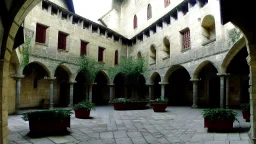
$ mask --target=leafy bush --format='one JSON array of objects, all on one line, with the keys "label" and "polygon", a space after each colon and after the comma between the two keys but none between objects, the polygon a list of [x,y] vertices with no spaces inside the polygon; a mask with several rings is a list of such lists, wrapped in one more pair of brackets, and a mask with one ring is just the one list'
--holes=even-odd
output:
[{"label": "leafy bush", "polygon": [[242,111],[250,111],[250,103],[244,103],[246,104],[242,104],[240,105],[242,109]]},{"label": "leafy bush", "polygon": [[235,120],[238,121],[236,117],[237,115],[238,114],[234,111],[230,109],[216,108],[214,109],[207,109],[203,110],[202,114],[205,119],[210,120],[232,120],[234,122]]},{"label": "leafy bush", "polygon": [[35,120],[62,120],[71,116],[71,114],[72,114],[74,113],[70,111],[72,110],[45,110],[43,111],[38,111],[23,113],[22,116],[23,114],[22,118],[24,121],[28,121],[32,119]]},{"label": "leafy bush", "polygon": [[81,103],[76,104],[73,106],[75,110],[76,109],[81,109],[85,108],[89,110],[92,110],[93,109],[94,111],[95,107],[94,103],[93,103],[89,101],[83,100],[85,101],[79,102]]},{"label": "leafy bush", "polygon": [[164,103],[168,102],[169,99],[168,98],[164,98],[163,100],[160,98],[158,98],[154,100],[150,100],[150,103]]},{"label": "leafy bush", "polygon": [[118,66],[110,68],[109,70],[109,74],[112,79],[114,79],[114,78],[117,74],[122,73],[124,75],[125,75],[127,85],[128,84],[133,84],[137,82],[140,76],[141,76],[147,72],[148,70],[147,64],[145,60],[144,59],[140,59],[128,58],[123,58],[121,59],[120,60],[120,64]]},{"label": "leafy bush", "polygon": [[108,102],[113,103],[130,103],[143,102],[148,102],[149,100],[148,99],[144,99],[132,100],[125,98],[116,98],[112,99]]}]

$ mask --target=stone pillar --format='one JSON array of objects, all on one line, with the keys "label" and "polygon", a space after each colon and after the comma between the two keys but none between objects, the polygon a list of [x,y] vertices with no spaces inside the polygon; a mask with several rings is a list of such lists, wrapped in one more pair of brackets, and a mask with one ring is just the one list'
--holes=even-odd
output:
[{"label": "stone pillar", "polygon": [[49,108],[52,109],[53,109],[53,105],[54,105],[53,101],[54,97],[53,93],[54,93],[53,87],[53,83],[55,79],[56,78],[47,78],[50,84],[50,99],[49,97],[50,101]]},{"label": "stone pillar", "polygon": [[[251,141],[254,144],[256,143],[256,109],[255,111],[256,103],[256,53],[255,48],[256,50],[256,45],[252,45],[252,43],[249,47],[250,48],[250,52],[248,58],[247,56],[247,61],[250,68],[250,77],[249,84],[250,102],[250,119],[251,127],[249,132]],[[246,46],[248,47],[248,45]]]},{"label": "stone pillar", "polygon": [[128,93],[127,92],[129,91],[127,90],[128,88],[127,89],[128,85],[124,85],[124,98],[128,98]]},{"label": "stone pillar", "polygon": [[194,79],[190,80],[193,82],[193,103],[192,108],[196,108],[199,106],[197,106],[198,92],[198,83],[199,79]]},{"label": "stone pillar", "polygon": [[225,78],[227,74],[225,73],[219,73],[217,74],[220,78],[220,108],[224,108],[224,104],[225,90]]},{"label": "stone pillar", "polygon": [[226,79],[226,108],[228,108],[229,104],[229,75],[231,74],[227,74]]},{"label": "stone pillar", "polygon": [[25,77],[22,75],[18,76],[20,75],[13,75],[12,78],[14,78],[16,81],[16,93],[15,108],[15,113],[18,113],[20,106],[20,91],[21,83],[21,79]]},{"label": "stone pillar", "polygon": [[88,95],[89,91],[89,85],[85,84],[87,85],[84,85],[86,92],[85,94],[86,100],[89,100],[89,93]]},{"label": "stone pillar", "polygon": [[73,81],[71,82],[70,83],[70,94],[69,107],[72,107],[73,105],[73,101],[74,87],[74,83],[77,83]]},{"label": "stone pillar", "polygon": [[110,87],[109,95],[110,93],[109,99],[111,99],[115,97],[113,91],[113,87],[116,85],[112,83],[113,84],[109,84],[109,89]]},{"label": "stone pillar", "polygon": [[161,86],[161,99],[163,100],[165,97],[165,85],[169,84],[168,83],[168,82],[163,83],[159,82],[159,83]]},{"label": "stone pillar", "polygon": [[151,83],[148,83],[147,85],[149,89],[149,97],[148,95],[149,100],[152,100],[152,87],[155,85]]},{"label": "stone pillar", "polygon": [[92,92],[93,88],[92,90],[93,86],[94,85],[97,83],[93,83],[88,86],[89,88],[89,101],[92,102]]}]

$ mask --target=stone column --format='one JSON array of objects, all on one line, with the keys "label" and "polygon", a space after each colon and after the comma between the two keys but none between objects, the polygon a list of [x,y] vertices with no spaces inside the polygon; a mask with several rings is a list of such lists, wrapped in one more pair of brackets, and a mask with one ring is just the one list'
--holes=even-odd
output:
[{"label": "stone column", "polygon": [[21,79],[25,77],[23,75],[17,76],[19,75],[13,75],[12,78],[14,78],[16,81],[16,93],[15,108],[15,113],[18,113],[20,106],[20,91],[21,83]]},{"label": "stone column", "polygon": [[196,108],[199,106],[197,106],[198,92],[198,83],[199,79],[194,79],[190,80],[193,82],[193,103],[192,108]]},{"label": "stone column", "polygon": [[168,83],[168,82],[163,83],[159,82],[159,83],[161,86],[161,99],[163,100],[165,97],[165,85],[169,84]]},{"label": "stone column", "polygon": [[93,83],[88,86],[89,88],[89,101],[92,102],[92,92],[93,88],[92,90],[93,86],[94,85],[97,83]]},{"label": "stone column", "polygon": [[228,108],[229,104],[229,75],[231,74],[227,74],[226,79],[226,108]]},{"label": "stone column", "polygon": [[217,74],[220,78],[220,108],[224,108],[224,104],[225,90],[225,78],[227,74],[225,73],[219,73]]},{"label": "stone column", "polygon": [[113,84],[109,84],[110,91],[109,92],[110,95],[109,98],[110,99],[114,98],[113,87],[116,85],[112,83]]},{"label": "stone column", "polygon": [[56,78],[47,78],[48,82],[49,80],[50,86],[50,101],[49,108],[52,109],[53,109],[53,105],[54,105],[53,101],[54,95],[53,94],[54,92],[53,87],[53,83],[55,79]]},{"label": "stone column", "polygon": [[149,100],[152,100],[152,87],[155,85],[151,83],[148,83],[147,85],[149,89],[149,97],[148,95]]},{"label": "stone column", "polygon": [[70,94],[69,107],[72,107],[73,105],[73,101],[74,87],[74,83],[75,83],[77,82],[73,81],[71,82],[70,83]]}]

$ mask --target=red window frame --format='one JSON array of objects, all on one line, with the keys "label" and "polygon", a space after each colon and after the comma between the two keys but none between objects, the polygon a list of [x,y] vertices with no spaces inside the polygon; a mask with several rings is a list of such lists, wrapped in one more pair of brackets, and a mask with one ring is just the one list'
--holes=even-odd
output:
[{"label": "red window frame", "polygon": [[98,54],[98,62],[103,62],[104,60],[104,52],[105,48],[99,47]]},{"label": "red window frame", "polygon": [[87,44],[89,43],[82,41],[81,41],[80,54],[81,56],[86,55],[87,55]]},{"label": "red window frame", "polygon": [[137,24],[137,17],[138,16],[134,15],[134,21],[133,26],[134,24],[134,29],[136,29],[138,25]]},{"label": "red window frame", "polygon": [[42,44],[46,43],[46,33],[47,27],[40,24],[37,24],[36,27],[36,42],[39,43],[44,43]]},{"label": "red window frame", "polygon": [[58,49],[62,50],[66,50],[67,37],[68,35],[62,32],[59,32],[58,35]]},{"label": "red window frame", "polygon": [[170,0],[164,0],[164,6],[166,7],[170,5]]},{"label": "red window frame", "polygon": [[118,51],[116,49],[115,54],[115,65],[118,65]]},{"label": "red window frame", "polygon": [[183,50],[186,49],[190,49],[191,47],[190,32],[190,30],[188,29],[182,32],[182,34],[183,49]]},{"label": "red window frame", "polygon": [[148,20],[152,18],[152,8],[150,4],[148,4],[147,13],[147,18]]}]

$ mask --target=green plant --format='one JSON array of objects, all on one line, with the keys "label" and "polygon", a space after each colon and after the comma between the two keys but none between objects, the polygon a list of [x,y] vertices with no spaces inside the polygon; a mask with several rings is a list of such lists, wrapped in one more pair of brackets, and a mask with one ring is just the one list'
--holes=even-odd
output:
[{"label": "green plant", "polygon": [[202,114],[205,119],[210,120],[232,120],[234,122],[235,120],[238,121],[236,117],[237,116],[237,112],[234,111],[230,109],[216,108],[212,109],[207,109],[203,110]]},{"label": "green plant", "polygon": [[85,101],[79,102],[79,103],[74,105],[74,107],[73,105],[74,109],[83,109],[84,108],[90,110],[95,110],[95,106],[94,103],[93,103],[89,101],[83,100]]},{"label": "green plant", "polygon": [[150,100],[150,103],[164,103],[168,102],[169,99],[168,98],[160,99],[162,98],[158,98],[154,100]]},{"label": "green plant", "polygon": [[74,114],[70,111],[72,110],[45,110],[43,111],[38,111],[23,113],[22,119],[25,121],[29,121],[30,119],[37,120],[62,120],[66,118],[71,116],[71,114]]},{"label": "green plant", "polygon": [[241,106],[242,111],[250,111],[250,103],[247,103],[239,105]]},{"label": "green plant", "polygon": [[23,58],[21,64],[21,65],[23,68],[29,64],[29,50],[31,46],[31,44],[30,46],[31,40],[32,38],[28,36],[25,37],[25,42],[22,47],[23,49],[22,50],[22,54]]},{"label": "green plant", "polygon": [[103,64],[98,62],[94,59],[90,57],[84,56],[80,56],[82,57],[78,57],[77,62],[80,68],[79,70],[87,74],[88,77],[91,82],[93,82],[95,78],[99,71],[103,70]]},{"label": "green plant", "polygon": [[139,78],[141,76],[147,72],[148,70],[148,65],[147,65],[145,60],[143,59],[134,59],[130,57],[131,58],[124,58],[120,59],[120,62],[118,66],[113,67],[109,69],[109,74],[111,79],[115,79],[113,78],[119,73],[123,73],[121,74],[125,75],[127,85],[128,84],[134,84]]}]

